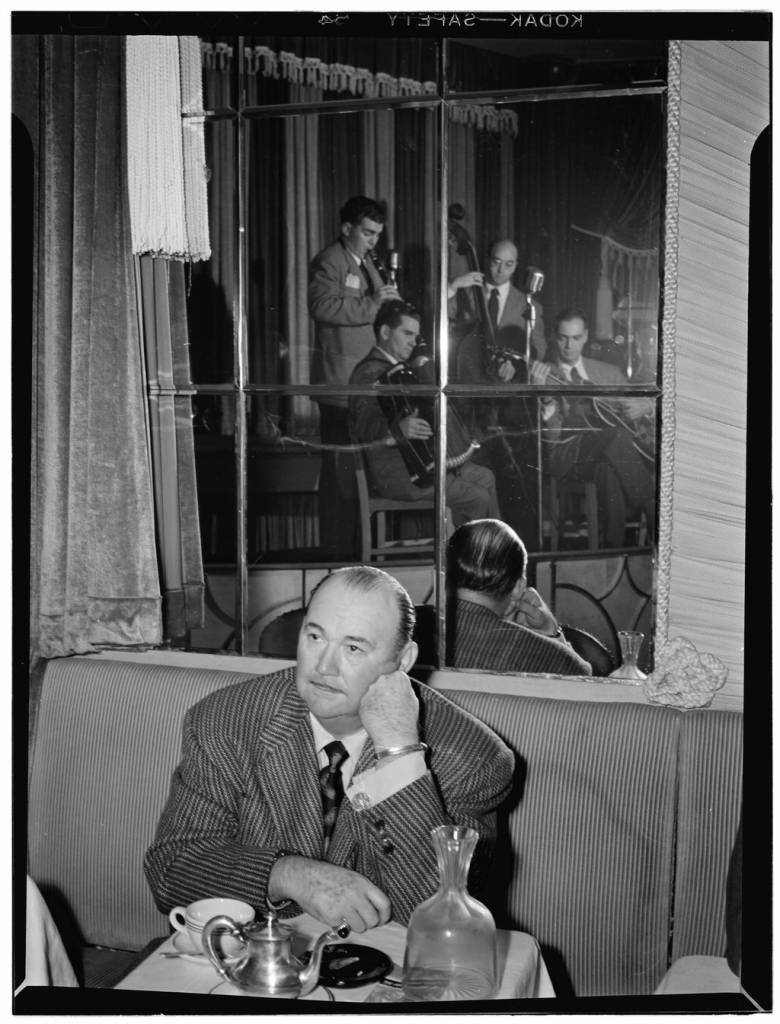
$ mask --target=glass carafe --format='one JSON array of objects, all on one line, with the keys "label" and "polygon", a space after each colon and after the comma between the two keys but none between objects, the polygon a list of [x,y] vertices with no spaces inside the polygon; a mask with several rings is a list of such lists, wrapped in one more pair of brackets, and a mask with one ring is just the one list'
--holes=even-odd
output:
[{"label": "glass carafe", "polygon": [[619,668],[610,673],[610,677],[626,682],[639,685],[648,677],[638,666],[638,658],[644,638],[644,633],[633,631],[618,631],[618,638],[621,651],[622,663]]},{"label": "glass carafe", "polygon": [[476,830],[467,827],[444,825],[432,830],[431,835],[437,858],[440,878],[438,891],[414,910],[408,926],[404,969],[403,990],[405,998],[413,1001],[479,999],[489,999],[497,993],[496,928],[491,911],[467,892],[468,869],[478,837]]}]

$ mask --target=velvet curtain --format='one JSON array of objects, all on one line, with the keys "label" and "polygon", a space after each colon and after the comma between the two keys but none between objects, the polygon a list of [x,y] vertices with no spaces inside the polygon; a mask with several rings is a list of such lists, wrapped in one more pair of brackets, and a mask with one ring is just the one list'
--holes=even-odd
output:
[{"label": "velvet curtain", "polygon": [[31,586],[31,655],[51,657],[92,651],[103,646],[158,645],[162,635],[151,470],[147,444],[146,406],[126,200],[122,90],[122,38],[117,36],[40,37],[40,71],[38,83],[41,115],[39,155],[40,174],[33,365],[36,415],[32,435]]},{"label": "velvet curtain", "polygon": [[185,286],[185,271],[183,262],[144,255],[136,257],[149,397],[150,446],[153,471],[156,520],[165,615],[165,634],[170,639],[185,637],[190,629],[202,627],[204,586],[199,524],[192,419]]}]

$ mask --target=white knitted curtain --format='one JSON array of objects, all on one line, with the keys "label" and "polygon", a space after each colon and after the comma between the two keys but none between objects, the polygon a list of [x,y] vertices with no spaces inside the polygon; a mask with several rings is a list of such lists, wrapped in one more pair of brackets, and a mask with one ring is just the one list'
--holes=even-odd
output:
[{"label": "white knitted curtain", "polygon": [[207,260],[211,256],[208,224],[204,122],[200,116],[182,118],[183,113],[200,113],[203,108],[200,40],[194,36],[139,36],[126,38],[126,87],[128,178],[132,247],[132,252],[190,261]]}]

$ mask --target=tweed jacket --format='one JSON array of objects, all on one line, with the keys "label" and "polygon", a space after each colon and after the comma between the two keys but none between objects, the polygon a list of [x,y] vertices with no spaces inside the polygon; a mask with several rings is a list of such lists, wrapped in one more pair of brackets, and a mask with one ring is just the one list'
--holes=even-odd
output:
[{"label": "tweed jacket", "polygon": [[[269,874],[278,851],[283,850],[348,867],[366,876],[390,897],[393,919],[405,924],[413,908],[435,891],[438,874],[429,832],[435,826],[449,821],[477,828],[480,837],[475,858],[490,862],[496,831],[495,811],[509,791],[514,763],[512,752],[486,726],[428,687],[415,683],[420,701],[421,734],[427,744],[430,772],[374,806],[354,807],[345,796],[327,852],[323,854],[322,811],[317,759],[307,708],[296,691],[294,667],[270,675],[235,684],[206,697],[187,712],[184,722],[182,759],[173,776],[169,797],[145,860],[145,872],[157,904],[163,913],[199,898],[218,895],[243,899],[256,907],[264,907]],[[376,763],[375,750],[368,740],[354,769],[357,774]],[[300,912],[294,903],[287,913]]]},{"label": "tweed jacket", "polygon": [[456,599],[455,614],[450,629],[453,649],[450,663],[457,668],[468,668],[499,672],[529,672],[586,675],[591,675],[591,666],[566,643],[540,634],[520,624],[502,619],[488,608],[465,599]]},{"label": "tweed jacket", "polygon": [[[365,275],[341,241],[337,240],[314,257],[310,269],[308,296],[309,312],[315,322],[315,343],[311,367],[311,383],[346,385],[354,368],[360,360],[366,356],[375,343],[373,325],[379,306],[375,294],[383,283],[374,267],[367,260],[364,264]],[[346,406],[347,400],[339,395],[321,398],[325,403]]]}]

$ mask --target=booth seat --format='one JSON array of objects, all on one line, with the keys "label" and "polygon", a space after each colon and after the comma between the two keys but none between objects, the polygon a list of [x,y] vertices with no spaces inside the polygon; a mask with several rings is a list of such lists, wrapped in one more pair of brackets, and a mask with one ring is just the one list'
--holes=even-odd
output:
[{"label": "booth seat", "polygon": [[[636,703],[591,702],[445,689],[445,695],[492,727],[517,754],[516,785],[500,822],[503,853],[496,861],[491,905],[499,925],[529,931],[540,941],[557,993],[566,997],[652,994],[674,961],[687,956],[724,956],[726,943],[725,892],[729,858],[739,824],[742,762],[742,715],[732,711],[682,711]],[[28,817],[28,871],[44,894],[86,985],[110,985],[150,941],[169,932],[168,920],[156,909],[142,871],[143,854],[151,841],[180,751],[181,724],[185,709],[210,692],[253,676],[257,673],[175,667],[134,661],[74,657],[50,661],[45,672],[31,757]]]}]

